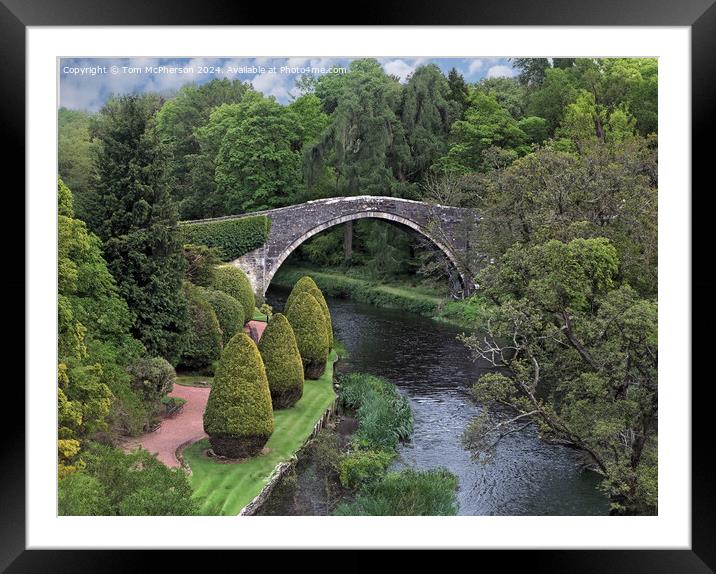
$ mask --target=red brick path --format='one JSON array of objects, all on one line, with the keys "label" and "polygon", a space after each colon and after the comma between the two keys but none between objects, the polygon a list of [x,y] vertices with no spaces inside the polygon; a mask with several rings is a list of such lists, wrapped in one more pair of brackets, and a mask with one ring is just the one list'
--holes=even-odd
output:
[{"label": "red brick path", "polygon": [[[173,417],[163,420],[159,429],[153,432],[144,434],[125,443],[122,447],[127,451],[140,446],[157,455],[158,459],[169,467],[179,467],[180,463],[176,457],[176,449],[183,444],[189,442],[193,443],[207,436],[203,429],[203,415],[209,395],[210,389],[206,388],[184,386],[176,384],[170,396],[182,398],[186,400],[182,411]],[[257,321],[250,321],[245,329],[248,333],[252,327],[260,339],[267,323]]]}]

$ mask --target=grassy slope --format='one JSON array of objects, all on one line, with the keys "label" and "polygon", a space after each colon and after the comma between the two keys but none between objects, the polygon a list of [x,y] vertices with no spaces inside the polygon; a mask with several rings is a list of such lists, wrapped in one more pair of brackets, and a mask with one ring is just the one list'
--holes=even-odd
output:
[{"label": "grassy slope", "polygon": [[388,284],[364,279],[347,275],[338,271],[327,271],[306,267],[290,267],[286,266],[279,269],[273,279],[273,283],[288,287],[292,286],[302,275],[309,275],[314,279],[321,290],[328,295],[341,296],[347,295],[352,299],[382,307],[388,307],[401,309],[429,316],[435,315],[445,298],[441,294],[419,286],[414,287],[406,283],[392,283]]},{"label": "grassy slope", "polygon": [[332,351],[325,373],[318,381],[306,381],[303,396],[294,407],[286,410],[274,411],[275,429],[266,446],[271,450],[268,454],[255,457],[247,462],[236,464],[221,464],[202,456],[202,452],[208,445],[208,439],[204,439],[187,448],[184,452],[184,457],[192,470],[191,481],[195,496],[205,496],[204,509],[220,508],[221,515],[237,515],[262,489],[276,465],[289,459],[304,443],[310,435],[316,422],[336,398],[332,385],[333,373],[333,363],[338,356]]},{"label": "grassy slope", "polygon": [[460,301],[450,300],[444,293],[419,285],[415,286],[405,281],[394,281],[390,283],[383,283],[348,275],[339,270],[322,269],[294,266],[282,266],[273,278],[273,283],[290,288],[302,275],[310,275],[326,294],[336,296],[347,296],[354,300],[374,305],[378,307],[395,308],[422,315],[466,329],[475,329],[484,324],[489,314],[488,303],[476,296]]}]

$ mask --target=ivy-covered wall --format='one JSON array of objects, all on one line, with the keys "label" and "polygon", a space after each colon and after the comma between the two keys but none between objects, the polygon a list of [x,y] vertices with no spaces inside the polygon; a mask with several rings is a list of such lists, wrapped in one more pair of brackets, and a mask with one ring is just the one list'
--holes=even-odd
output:
[{"label": "ivy-covered wall", "polygon": [[237,219],[229,219],[204,223],[188,223],[181,226],[183,243],[199,244],[217,248],[221,251],[222,258],[227,261],[235,259],[263,245],[267,239],[271,226],[271,220],[265,215],[244,217]]}]

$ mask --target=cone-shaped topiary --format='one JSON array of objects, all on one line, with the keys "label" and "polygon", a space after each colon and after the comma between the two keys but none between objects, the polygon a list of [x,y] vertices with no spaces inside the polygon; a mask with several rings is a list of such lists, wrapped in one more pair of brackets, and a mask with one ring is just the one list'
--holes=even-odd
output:
[{"label": "cone-shaped topiary", "polygon": [[248,278],[242,270],[232,265],[222,265],[214,268],[212,274],[210,285],[211,288],[227,293],[239,301],[242,305],[244,309],[244,322],[248,322],[253,316],[255,305],[255,300],[252,288]]},{"label": "cone-shaped topiary", "polygon": [[222,346],[221,329],[215,312],[204,296],[203,290],[186,281],[183,286],[183,291],[187,304],[189,324],[182,338],[181,347],[180,365],[190,369],[204,369],[210,366],[219,356]]},{"label": "cone-shaped topiary", "polygon": [[304,276],[296,282],[288,298],[284,307],[284,313],[287,313],[292,303],[299,294],[305,292],[312,294],[317,300],[322,307],[328,328],[329,345],[329,349],[333,348],[333,338],[332,321],[327,303],[322,292],[313,279],[309,276]]},{"label": "cone-shaped topiary", "polygon": [[274,409],[281,409],[293,406],[302,396],[304,381],[304,374],[302,362],[293,329],[285,316],[281,313],[274,315],[261,336],[258,347],[264,362]]},{"label": "cone-shaped topiary", "polygon": [[235,333],[243,329],[244,322],[244,307],[238,300],[223,291],[211,289],[204,289],[203,292],[205,298],[212,307],[214,309],[222,331],[222,340],[224,344],[228,343]]},{"label": "cone-shaped topiary", "polygon": [[274,422],[268,381],[263,363],[257,347],[250,337],[242,332],[235,334],[223,350],[219,364],[216,370],[203,419],[204,430],[208,434],[212,448],[216,454],[232,458],[243,458],[255,455],[263,448],[274,429]]},{"label": "cone-shaped topiary", "polygon": [[310,276],[307,275],[300,278],[294,285],[288,297],[284,306],[284,314],[288,313],[288,310],[295,299],[300,293],[308,291],[312,289],[318,289],[318,286]]},{"label": "cone-shaped topiary", "polygon": [[306,379],[317,379],[323,374],[329,353],[327,326],[322,308],[314,296],[308,293],[299,293],[289,308],[286,316],[293,329],[304,367],[304,374]]},{"label": "cone-shaped topiary", "polygon": [[327,332],[329,343],[329,350],[333,348],[333,338],[332,321],[329,309],[326,301],[321,290],[317,288],[314,288],[307,291],[306,292],[312,295],[319,303],[323,312],[326,323]]}]

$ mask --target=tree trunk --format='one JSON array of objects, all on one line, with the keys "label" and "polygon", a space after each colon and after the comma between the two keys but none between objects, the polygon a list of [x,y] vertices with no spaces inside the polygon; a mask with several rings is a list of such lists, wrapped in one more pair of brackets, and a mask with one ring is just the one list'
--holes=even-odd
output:
[{"label": "tree trunk", "polygon": [[344,259],[347,263],[352,257],[352,251],[353,229],[353,221],[349,221],[344,224],[344,237],[343,241]]}]

